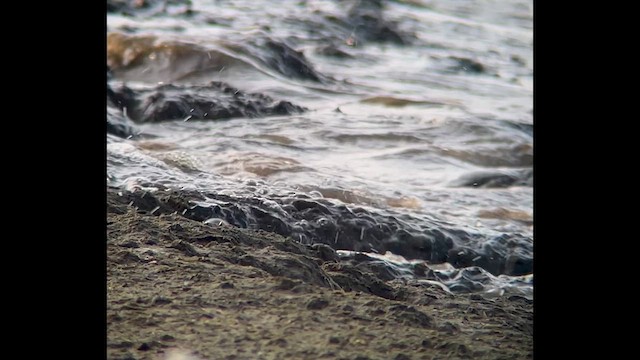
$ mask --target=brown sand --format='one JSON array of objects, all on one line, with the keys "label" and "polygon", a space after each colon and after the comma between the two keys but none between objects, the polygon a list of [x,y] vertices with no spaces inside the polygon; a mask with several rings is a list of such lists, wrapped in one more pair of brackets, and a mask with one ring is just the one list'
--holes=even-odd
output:
[{"label": "brown sand", "polygon": [[380,280],[373,274],[353,266],[339,263],[335,251],[326,246],[306,246],[274,234],[231,227],[206,225],[177,215],[150,215],[110,200],[116,194],[108,192],[107,241],[107,349],[108,359],[456,359],[525,359],[533,356],[533,303],[521,298],[487,299],[477,294],[452,296],[436,286]]}]

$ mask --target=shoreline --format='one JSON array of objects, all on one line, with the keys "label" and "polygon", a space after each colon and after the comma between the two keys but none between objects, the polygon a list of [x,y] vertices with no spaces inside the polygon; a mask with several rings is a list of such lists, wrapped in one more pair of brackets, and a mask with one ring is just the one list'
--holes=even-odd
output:
[{"label": "shoreline", "polygon": [[135,209],[122,202],[114,191],[107,191],[107,359],[166,359],[170,353],[177,351],[193,355],[193,359],[304,359],[309,358],[344,359],[533,358],[533,302],[520,297],[486,298],[478,294],[449,294],[437,286],[396,280],[383,280],[368,269],[340,262],[335,250],[325,245],[304,245],[273,233],[238,228],[226,225],[212,226],[174,214],[161,214]]}]

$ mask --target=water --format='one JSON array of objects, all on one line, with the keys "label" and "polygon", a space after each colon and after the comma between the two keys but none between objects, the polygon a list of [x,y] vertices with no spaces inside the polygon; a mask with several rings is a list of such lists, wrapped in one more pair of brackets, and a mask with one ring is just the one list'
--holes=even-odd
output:
[{"label": "water", "polygon": [[[147,1],[147,8],[123,7],[107,14],[109,85],[122,98],[125,85],[136,97],[129,107],[109,103],[107,120],[120,129],[107,135],[108,185],[148,191],[163,188],[194,190],[210,194],[198,206],[207,208],[236,202],[248,219],[233,225],[259,228],[265,224],[253,219],[257,209],[284,223],[281,233],[303,242],[323,242],[339,249],[391,256],[387,266],[411,270],[412,278],[441,283],[452,291],[483,291],[495,294],[516,293],[530,298],[533,284],[533,65],[532,0],[429,1],[265,1]],[[412,270],[417,262],[436,268],[427,275]]]}]

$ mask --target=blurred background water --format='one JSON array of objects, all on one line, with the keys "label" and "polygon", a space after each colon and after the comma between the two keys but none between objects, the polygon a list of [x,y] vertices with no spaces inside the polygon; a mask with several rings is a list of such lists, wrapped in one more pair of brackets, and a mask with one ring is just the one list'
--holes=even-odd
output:
[{"label": "blurred background water", "polygon": [[[218,194],[237,202],[249,220],[241,223],[229,218],[231,225],[261,228],[250,207],[258,207],[284,223],[282,233],[305,243],[324,242],[340,250],[346,262],[357,250],[395,270],[397,275],[438,282],[451,290],[533,295],[533,1],[524,0],[351,0],[280,1],[252,0],[122,0],[107,2],[107,63],[109,71],[107,111],[107,169],[109,186],[129,190],[184,189]],[[221,200],[210,197],[199,206],[220,206]],[[428,274],[416,275],[416,263],[431,269]],[[298,198],[312,204],[300,208]],[[308,206],[324,210],[309,214]]]}]

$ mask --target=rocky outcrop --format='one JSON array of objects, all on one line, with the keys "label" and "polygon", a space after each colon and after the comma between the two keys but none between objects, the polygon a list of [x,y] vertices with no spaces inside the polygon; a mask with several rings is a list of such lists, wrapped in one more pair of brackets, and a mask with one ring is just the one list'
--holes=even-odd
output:
[{"label": "rocky outcrop", "polygon": [[217,120],[241,117],[258,117],[278,115],[288,115],[305,111],[306,109],[286,101],[278,101],[264,94],[247,93],[220,82],[212,82],[204,86],[188,86],[162,85],[150,90],[134,90],[123,85],[112,90],[108,88],[107,95],[110,102],[127,113],[128,117],[135,122],[141,123],[180,120],[186,121],[205,120]]}]

